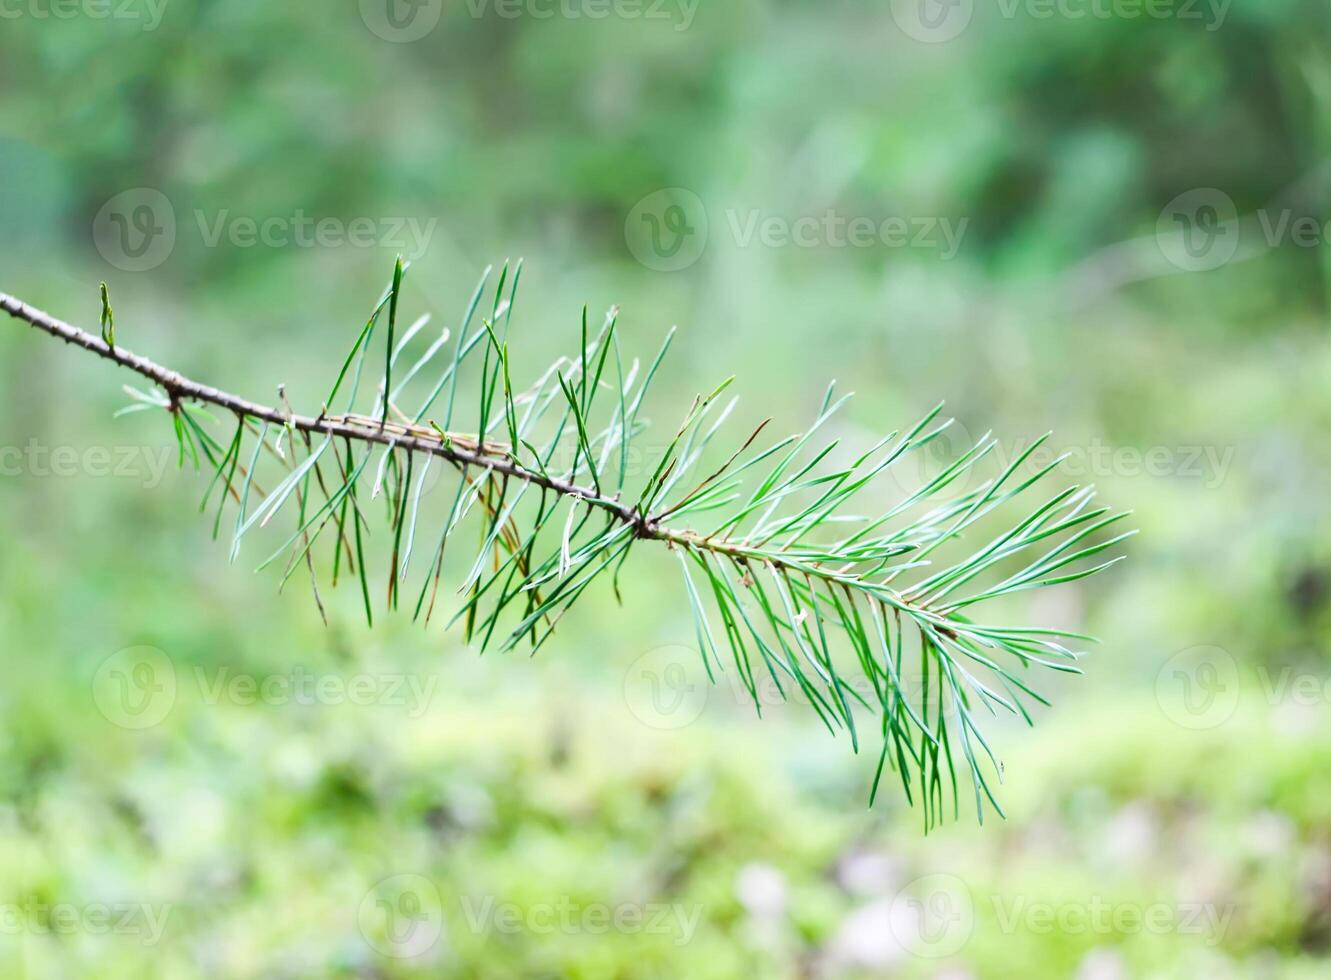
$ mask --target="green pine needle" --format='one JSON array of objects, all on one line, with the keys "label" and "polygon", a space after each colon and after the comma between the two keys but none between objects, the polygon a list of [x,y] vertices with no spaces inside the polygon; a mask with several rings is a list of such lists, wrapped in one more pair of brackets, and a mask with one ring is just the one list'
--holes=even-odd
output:
[{"label": "green pine needle", "polygon": [[[1000,469],[990,464],[998,443],[988,435],[904,493],[884,478],[910,464],[948,428],[937,406],[916,424],[855,453],[817,435],[849,401],[831,385],[808,429],[762,443],[770,418],[725,449],[713,449],[736,402],[720,402],[733,377],[696,399],[664,444],[641,455],[645,400],[675,331],[645,368],[621,356],[614,308],[594,336],[583,307],[575,353],[558,359],[526,389],[515,388],[510,327],[522,265],[503,266],[480,329],[471,326],[489,280],[488,269],[465,306],[455,335],[443,329],[394,383],[394,367],[429,319],[398,332],[405,264],[398,258],[388,285],[341,365],[322,412],[312,418],[247,402],[115,349],[113,311],[102,283],[102,340],[1,295],[10,315],[126,366],[156,383],[163,395],[135,392],[132,411],[166,407],[172,414],[180,461],[211,469],[202,507],[218,492],[214,537],[229,499],[236,505],[231,560],[247,536],[288,514],[295,530],[261,567],[286,558],[285,582],[303,562],[311,572],[331,563],[334,586],[343,567],[356,576],[367,622],[373,625],[370,542],[387,542],[387,608],[395,610],[410,579],[419,578],[413,618],[431,620],[447,561],[458,561],[459,622],[482,649],[540,648],[587,589],[603,577],[618,581],[636,542],[654,542],[673,552],[683,574],[680,608],[689,610],[703,668],[710,679],[733,668],[761,715],[765,689],[806,700],[828,731],[847,734],[853,751],[874,737],[870,803],[883,791],[885,769],[893,768],[908,804],[920,807],[926,829],[959,812],[963,780],[969,780],[977,813],[1002,812],[993,789],[1004,769],[978,722],[979,709],[1031,722],[1030,704],[1045,704],[1028,669],[1076,673],[1086,637],[1067,630],[986,622],[975,611],[1018,593],[1081,581],[1121,561],[1123,515],[1095,505],[1091,488],[1041,489],[1058,465],[1031,465],[1045,435]],[[360,396],[360,377],[386,307],[383,378],[369,406]],[[210,434],[203,404],[232,413],[238,425],[225,443]],[[363,503],[383,491],[386,535],[375,540]],[[458,422],[463,385],[476,392],[473,430]],[[279,468],[265,493],[255,475],[273,459]],[[413,417],[397,407],[418,389],[422,405]],[[348,386],[347,410],[334,416],[325,408]],[[441,470],[453,479],[438,499],[429,494]],[[443,397],[443,423],[421,422]]]},{"label": "green pine needle", "polygon": [[115,343],[114,314],[110,303],[107,283],[104,281],[100,283],[101,311],[101,333],[102,339],[108,347],[114,349]]}]

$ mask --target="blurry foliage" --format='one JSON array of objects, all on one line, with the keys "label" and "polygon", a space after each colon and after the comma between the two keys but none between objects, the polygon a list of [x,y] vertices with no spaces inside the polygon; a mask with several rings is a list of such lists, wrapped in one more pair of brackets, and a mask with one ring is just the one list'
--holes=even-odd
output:
[{"label": "blurry foliage", "polygon": [[[162,946],[0,935],[6,975],[802,976],[826,966],[839,936],[876,897],[838,884],[837,863],[862,850],[885,858],[884,895],[919,873],[963,873],[977,901],[976,935],[956,958],[880,966],[878,975],[1010,977],[1323,977],[1331,930],[1327,709],[1246,708],[1212,731],[1177,728],[1156,709],[1151,688],[1176,650],[1218,643],[1246,669],[1327,671],[1331,386],[1326,249],[1282,246],[1212,273],[1182,274],[1156,257],[1146,278],[1117,284],[1096,263],[1127,238],[1151,241],[1162,208],[1185,190],[1219,187],[1246,213],[1270,204],[1327,219],[1331,11],[1322,0],[1234,0],[1219,31],[1176,20],[1004,19],[978,2],[975,27],[951,45],[909,43],[882,3],[703,2],[689,31],[654,22],[475,19],[450,2],[439,30],[418,44],[386,44],[366,31],[353,2],[324,9],[172,0],[156,33],[117,21],[0,20],[0,286],[87,327],[98,321],[97,282],[111,282],[120,343],[262,400],[284,381],[298,404],[320,398],[335,355],[310,357],[362,317],[390,251],[203,247],[193,215],[416,215],[440,226],[410,285],[414,307],[449,313],[488,262],[526,255],[525,314],[533,336],[567,337],[582,305],[622,304],[641,344],[679,322],[678,363],[659,383],[685,400],[717,364],[744,363],[745,403],[774,391],[782,430],[810,417],[830,376],[860,395],[846,438],[866,445],[883,420],[917,416],[942,396],[977,438],[991,419],[1006,433],[1055,430],[1058,449],[1210,447],[1228,466],[1194,475],[1116,467],[1075,477],[1135,512],[1141,533],[1126,574],[1073,593],[1051,612],[1106,639],[1076,699],[1030,734],[1000,731],[1012,822],[921,838],[917,813],[861,810],[869,761],[844,766],[835,747],[785,714],[758,727],[710,712],[684,732],[653,733],[627,718],[622,675],[642,650],[691,637],[687,608],[644,590],[613,616],[597,594],[536,662],[477,661],[453,641],[391,622],[373,636],[354,623],[358,596],[342,589],[326,632],[314,611],[238,567],[227,576],[193,511],[197,482],[175,472],[152,494],[133,480],[0,476],[0,647],[6,655],[0,768],[6,893],[181,902]],[[451,688],[428,717],[182,704],[147,736],[113,728],[89,705],[89,679],[108,654],[135,643],[162,647],[182,668],[447,670]],[[436,962],[415,965],[373,956],[356,927],[356,907],[373,881],[404,869],[535,904],[561,894],[705,903],[697,940],[474,935],[451,914]],[[0,368],[0,445],[168,445],[169,428],[109,417],[124,399],[104,370],[7,328]],[[1014,934],[996,930],[991,895],[1086,899],[1094,894],[1236,903],[1235,922],[1214,948],[1186,936]],[[830,207],[844,214],[968,217],[970,230],[957,258],[882,250],[738,248],[728,236],[726,210],[817,216]],[[148,274],[123,274],[97,255],[88,228],[108,197],[137,186],[160,187],[174,202],[182,233],[170,259]],[[697,265],[669,275],[638,266],[624,243],[624,217],[641,197],[667,185],[693,189],[711,210],[712,239]],[[789,895],[774,938],[737,899],[742,868],[776,868]]]},{"label": "blurry foliage", "polygon": [[[455,705],[413,721],[386,725],[364,711],[291,707],[257,721],[225,707],[145,736],[126,734],[103,741],[96,766],[30,775],[41,800],[2,812],[6,832],[0,860],[12,893],[75,901],[114,893],[171,902],[161,946],[144,948],[135,935],[75,944],[38,936],[0,949],[8,975],[167,976],[607,977],[880,976],[929,977],[964,964],[983,977],[1073,976],[1088,963],[1109,960],[1127,976],[1313,977],[1326,938],[1305,930],[1331,915],[1330,797],[1321,776],[1331,761],[1325,730],[1310,738],[1301,720],[1255,711],[1193,743],[1180,743],[1151,703],[1124,699],[1108,710],[1088,706],[1016,760],[1045,772],[1043,784],[1026,786],[1015,820],[983,836],[957,827],[922,839],[911,821],[896,827],[797,775],[774,780],[767,775],[777,754],[808,755],[791,740],[759,738],[766,728],[728,724],[657,734],[591,703],[509,693],[484,707]],[[377,880],[405,869],[426,876],[447,895],[439,940],[414,959],[373,958],[357,929],[356,905]],[[946,875],[964,884],[973,924],[962,952],[933,961],[903,955],[895,937],[910,935],[892,895],[920,875]],[[573,906],[677,905],[686,916],[647,930],[581,935],[554,928],[485,932],[474,928],[487,897],[525,918],[562,898]],[[1094,900],[1137,908],[1210,902],[1224,928],[1178,936],[1106,922],[1060,933],[1024,911],[1031,905],[1088,906]],[[30,729],[57,725],[50,738],[69,738],[68,716],[23,714]],[[1087,752],[1086,729],[1116,732]],[[602,716],[595,728],[570,723],[581,711]]]}]

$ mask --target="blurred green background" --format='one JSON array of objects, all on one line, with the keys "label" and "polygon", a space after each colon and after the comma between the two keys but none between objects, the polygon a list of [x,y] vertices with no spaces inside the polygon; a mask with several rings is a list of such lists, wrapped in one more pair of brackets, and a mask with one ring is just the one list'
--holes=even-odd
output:
[{"label": "blurred green background", "polygon": [[[1032,731],[995,720],[990,741],[1005,760],[1007,822],[962,816],[930,836],[895,791],[865,809],[876,751],[855,757],[800,705],[772,706],[759,722],[730,679],[707,688],[673,560],[638,553],[621,610],[606,585],[590,592],[537,657],[476,655],[456,635],[397,614],[367,630],[354,587],[328,593],[329,628],[295,579],[283,595],[249,550],[233,566],[196,512],[204,481],[176,468],[170,424],[145,413],[112,420],[129,377],[13,322],[0,323],[0,651],[0,974],[29,977],[580,977],[1297,978],[1326,976],[1331,953],[1331,537],[1326,504],[1330,458],[1331,11],[1323,0],[902,0],[445,0],[362,0],[304,7],[219,0],[0,0],[0,289],[95,330],[98,280],[110,282],[120,343],[207,382],[269,402],[285,383],[296,406],[314,409],[401,251],[413,260],[406,306],[454,325],[481,270],[508,257],[527,259],[513,330],[529,367],[574,343],[580,310],[622,306],[622,341],[640,357],[680,325],[650,413],[669,426],[694,393],[736,372],[745,420],[769,414],[788,432],[808,423],[830,378],[859,393],[837,433],[863,447],[945,398],[963,433],[995,432],[1010,455],[1050,427],[1074,480],[1137,514],[1129,561],[1104,576],[1035,597],[1016,613],[1101,636],[1083,678],[1038,680],[1055,702]],[[146,717],[119,712],[106,679],[147,659],[171,679]]]}]

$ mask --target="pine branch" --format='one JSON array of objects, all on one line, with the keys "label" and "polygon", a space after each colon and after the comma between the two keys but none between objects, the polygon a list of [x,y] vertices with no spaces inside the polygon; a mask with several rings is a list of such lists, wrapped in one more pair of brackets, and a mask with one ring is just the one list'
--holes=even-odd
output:
[{"label": "pine branch", "polygon": [[[365,542],[375,526],[365,511],[382,496],[391,541],[386,604],[397,609],[415,556],[428,560],[413,607],[416,618],[434,613],[449,543],[467,523],[480,540],[463,561],[458,611],[467,639],[509,650],[523,642],[536,651],[591,583],[610,574],[618,597],[620,571],[638,541],[662,542],[679,560],[704,668],[713,679],[728,658],[761,714],[767,683],[783,699],[798,691],[832,733],[845,729],[857,752],[866,717],[882,742],[870,802],[887,767],[896,771],[908,801],[922,804],[926,829],[942,819],[949,787],[954,813],[961,807],[957,769],[969,776],[981,821],[987,801],[1001,814],[990,783],[1003,770],[975,721],[978,707],[1031,719],[1025,699],[1048,703],[1018,675],[1033,664],[1076,674],[1079,654],[1064,644],[1090,639],[1064,630],[983,625],[969,617],[970,606],[1030,589],[1080,580],[1121,559],[1090,563],[1130,535],[1108,533],[1125,515],[1092,506],[1093,490],[1074,487],[1052,495],[1015,522],[990,517],[1040,482],[1062,460],[1023,474],[1041,439],[996,475],[966,490],[997,443],[989,437],[877,516],[849,514],[851,501],[870,498],[884,473],[943,434],[939,407],[905,433],[894,432],[849,462],[839,463],[836,440],[813,452],[813,439],[846,401],[829,388],[813,427],[755,451],[768,419],[724,458],[708,450],[735,405],[719,401],[732,379],[696,399],[635,494],[628,493],[629,461],[647,424],[639,413],[671,338],[644,372],[636,359],[625,371],[612,310],[593,337],[584,308],[578,354],[559,359],[526,391],[513,388],[508,337],[521,266],[500,275],[488,313],[474,329],[490,270],[472,295],[455,337],[444,329],[405,373],[397,364],[429,317],[398,333],[404,265],[398,261],[390,284],[355,341],[318,416],[266,406],[196,382],[122,347],[110,332],[110,299],[102,285],[102,338],[0,293],[0,307],[12,317],[128,369],[157,386],[122,411],[163,410],[170,414],[181,460],[212,471],[202,508],[218,489],[215,538],[228,500],[237,507],[230,552],[234,561],[246,536],[284,514],[294,516],[294,532],[259,568],[285,560],[282,583],[306,567],[321,615],[315,546],[331,530],[332,584],[343,570],[357,577],[368,621],[374,621]],[[424,536],[421,512],[428,478],[437,463],[457,474],[456,490],[435,536]],[[478,360],[476,429],[466,434],[453,428],[462,373]],[[355,412],[375,333],[387,313],[381,378],[366,414]],[[404,398],[452,342],[452,352],[416,413],[402,410]],[[232,413],[237,426],[225,445],[211,434],[209,408]],[[943,561],[964,536],[992,524],[982,547]],[[279,460],[276,482],[266,492],[256,478],[266,457]],[[723,459],[700,479],[694,473],[708,457]],[[328,406],[345,392],[346,410],[331,415]],[[702,531],[681,523],[686,516],[715,526]]]}]

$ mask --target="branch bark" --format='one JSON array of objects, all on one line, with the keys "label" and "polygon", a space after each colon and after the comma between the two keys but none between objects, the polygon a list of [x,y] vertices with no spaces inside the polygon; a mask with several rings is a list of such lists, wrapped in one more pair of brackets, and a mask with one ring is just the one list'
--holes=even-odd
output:
[{"label": "branch bark", "polygon": [[596,490],[528,469],[505,452],[489,449],[490,443],[465,449],[452,440],[448,444],[432,432],[361,416],[304,416],[258,403],[190,379],[173,370],[57,318],[6,293],[0,292],[0,307],[13,318],[136,373],[163,388],[174,406],[183,398],[225,409],[237,415],[301,431],[393,447],[438,457],[462,470],[470,466],[488,469],[568,497],[577,498],[632,527],[636,536],[699,550],[743,564],[757,560],[789,573],[815,576],[828,583],[854,589],[886,605],[946,629],[949,617],[907,601],[900,593],[884,585],[815,564],[781,558],[740,543],[706,538],[694,531],[667,528],[660,523],[662,517],[643,514],[614,497],[606,496]]}]

